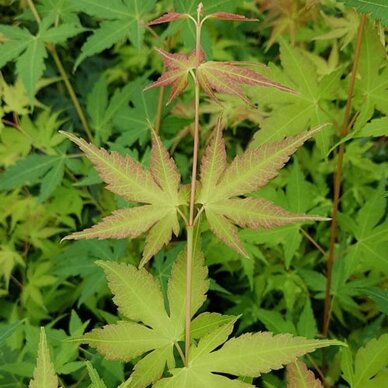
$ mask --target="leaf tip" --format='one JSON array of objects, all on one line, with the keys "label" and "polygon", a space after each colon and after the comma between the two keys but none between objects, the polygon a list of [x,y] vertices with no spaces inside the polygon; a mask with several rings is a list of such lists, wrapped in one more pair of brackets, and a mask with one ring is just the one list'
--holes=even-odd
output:
[{"label": "leaf tip", "polygon": [[70,240],[72,239],[71,235],[68,235],[64,237],[60,240],[60,244],[61,244],[65,241]]}]

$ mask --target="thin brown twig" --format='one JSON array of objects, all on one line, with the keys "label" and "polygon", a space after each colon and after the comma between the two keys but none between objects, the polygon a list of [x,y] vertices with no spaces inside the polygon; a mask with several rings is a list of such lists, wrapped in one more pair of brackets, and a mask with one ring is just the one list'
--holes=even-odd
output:
[{"label": "thin brown twig", "polygon": [[72,102],[78,116],[81,122],[83,128],[87,136],[89,141],[92,141],[93,137],[86,118],[79,101],[74,90],[68,77],[65,69],[59,57],[55,47],[52,46],[48,48],[51,54],[57,67]]},{"label": "thin brown twig", "polygon": [[326,253],[320,244],[307,232],[302,228],[300,228],[301,231],[305,238],[311,242],[319,251],[320,252],[321,252],[325,257]]},{"label": "thin brown twig", "polygon": [[311,356],[311,355],[308,354],[306,355],[309,361],[317,372],[325,386],[326,387],[327,385],[327,381],[324,375],[324,374],[318,365],[315,361]]},{"label": "thin brown twig", "polygon": [[[341,143],[339,147],[336,169],[334,179],[333,209],[332,214],[332,218],[330,232],[329,248],[327,256],[326,285],[324,307],[322,334],[326,338],[328,334],[331,316],[331,292],[332,273],[334,261],[334,255],[335,245],[337,238],[337,233],[338,211],[340,199],[342,173],[345,148],[345,144]],[[350,123],[350,115],[352,104],[352,100],[359,61],[363,34],[366,20],[366,14],[363,14],[360,21],[357,38],[351,77],[348,92],[343,123],[340,135],[342,137],[346,136],[350,130],[349,121]]]},{"label": "thin brown twig", "polygon": [[15,276],[11,274],[10,277],[13,282],[22,290],[23,289],[23,285]]}]

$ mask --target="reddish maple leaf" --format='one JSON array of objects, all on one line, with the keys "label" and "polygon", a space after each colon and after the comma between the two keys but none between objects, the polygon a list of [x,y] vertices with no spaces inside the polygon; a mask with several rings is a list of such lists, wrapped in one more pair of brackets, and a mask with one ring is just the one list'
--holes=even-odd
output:
[{"label": "reddish maple leaf", "polygon": [[218,100],[213,92],[219,92],[232,95],[236,95],[249,104],[250,102],[245,96],[240,86],[241,84],[258,86],[273,87],[286,92],[293,92],[293,90],[276,82],[270,80],[258,73],[247,68],[238,66],[240,62],[220,62],[210,61],[201,64],[197,70],[197,78],[202,88],[209,97],[214,100]]},{"label": "reddish maple leaf", "polygon": [[[196,60],[195,51],[187,55],[179,53],[177,54],[173,54],[160,49],[156,49],[163,59],[167,71],[160,76],[157,81],[154,82],[145,88],[145,90],[155,87],[172,85],[172,86],[167,104],[168,104],[181,94],[188,85],[188,76],[191,70],[196,67]],[[201,52],[201,63],[203,60],[203,55]]]},{"label": "reddish maple leaf", "polygon": [[258,19],[252,18],[248,18],[242,15],[232,13],[222,12],[218,12],[209,15],[206,17],[207,19],[212,18],[222,20],[240,21],[247,22],[254,21],[258,21]]},{"label": "reddish maple leaf", "polygon": [[166,23],[180,19],[187,18],[189,17],[189,15],[184,13],[170,12],[168,12],[160,17],[151,21],[146,24],[149,26],[159,24]]}]

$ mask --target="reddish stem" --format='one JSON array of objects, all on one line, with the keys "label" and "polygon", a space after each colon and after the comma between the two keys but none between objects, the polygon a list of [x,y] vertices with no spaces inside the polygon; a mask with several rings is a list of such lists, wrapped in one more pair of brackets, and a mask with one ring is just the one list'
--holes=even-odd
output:
[{"label": "reddish stem", "polygon": [[[341,183],[345,147],[345,143],[341,143],[339,147],[336,170],[334,178],[334,183],[333,206],[328,255],[327,260],[326,284],[322,333],[323,337],[327,337],[331,318],[331,294],[332,272],[335,258],[334,255],[335,245],[337,237],[338,210],[340,201]],[[363,34],[367,15],[363,14],[360,21],[357,38],[353,64],[352,69],[347,98],[343,123],[341,130],[340,136],[344,137],[349,133],[350,127],[349,123],[352,104],[352,100],[355,83],[359,61]]]}]

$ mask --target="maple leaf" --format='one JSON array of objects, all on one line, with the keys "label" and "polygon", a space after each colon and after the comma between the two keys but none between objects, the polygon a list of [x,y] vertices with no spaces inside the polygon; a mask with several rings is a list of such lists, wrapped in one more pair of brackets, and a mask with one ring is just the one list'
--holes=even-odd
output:
[{"label": "maple leaf", "polygon": [[254,386],[238,380],[232,380],[218,373],[238,376],[257,377],[272,370],[280,369],[286,364],[296,361],[297,357],[319,348],[342,343],[334,340],[311,340],[286,334],[274,335],[268,332],[249,333],[227,340],[233,329],[236,318],[217,328],[201,338],[197,345],[193,344],[190,350],[188,365],[183,368],[170,370],[172,377],[162,379],[155,384],[155,388],[171,388],[178,387],[182,388],[199,387],[228,387],[242,388]]},{"label": "maple leaf", "polygon": [[156,0],[112,0],[108,3],[104,0],[79,0],[74,3],[77,9],[84,12],[89,15],[102,19],[99,28],[95,30],[92,35],[88,37],[81,49],[81,53],[75,64],[75,69],[86,58],[111,47],[118,42],[124,39],[129,39],[133,45],[139,48],[143,39],[145,28],[145,24],[141,19],[146,15],[155,7]]},{"label": "maple leaf", "polygon": [[354,99],[357,111],[359,111],[359,115],[354,126],[355,131],[361,130],[364,126],[373,116],[376,110],[381,111],[384,115],[388,115],[388,110],[386,102],[388,97],[388,67],[386,64],[386,54],[384,46],[381,44],[378,33],[373,27],[369,21],[365,26],[365,30],[361,47],[359,67],[359,76],[356,81]]},{"label": "maple leaf", "polygon": [[338,39],[341,41],[341,45],[340,49],[342,50],[348,46],[356,38],[359,22],[359,16],[353,10],[349,10],[340,17],[326,15],[323,13],[321,14],[329,28],[329,32],[318,35],[314,40],[321,40],[325,41],[331,39]]},{"label": "maple leaf", "polygon": [[[180,53],[176,54],[170,53],[160,49],[155,49],[162,57],[167,71],[160,76],[159,79],[148,86],[143,90],[146,90],[155,87],[172,85],[167,105],[184,91],[188,84],[188,75],[196,66],[196,60],[195,51],[188,55]],[[201,61],[204,60],[202,56]]]},{"label": "maple leaf", "polygon": [[314,374],[307,367],[304,363],[300,361],[295,361],[297,362],[292,363],[287,366],[288,381],[287,382],[287,388],[303,388],[301,387],[310,388],[323,388],[323,386],[319,380],[315,378]]},{"label": "maple leaf", "polygon": [[386,368],[388,363],[388,334],[383,334],[378,338],[374,338],[370,340],[362,347],[357,352],[354,361],[352,351],[348,348],[341,349],[342,356],[341,359],[341,367],[344,379],[349,383],[351,387],[358,388],[366,387],[370,388],[377,387],[383,387],[387,380]]},{"label": "maple leaf", "polygon": [[269,49],[276,41],[278,37],[284,34],[290,37],[292,42],[295,42],[297,32],[305,25],[315,20],[319,13],[319,1],[315,0],[279,0],[275,1],[267,0],[255,0],[262,12],[267,12],[262,28],[270,27],[272,28],[271,35],[265,47]]},{"label": "maple leaf", "polygon": [[271,228],[291,223],[318,220],[328,220],[325,218],[297,213],[292,213],[285,210],[264,199],[250,198],[236,198],[256,191],[277,175],[279,171],[289,159],[292,154],[308,139],[318,132],[320,128],[280,141],[265,145],[258,149],[250,149],[240,156],[236,157],[228,167],[220,119],[214,131],[213,140],[206,150],[201,163],[201,190],[197,201],[203,205],[210,228],[218,238],[242,255],[247,256],[237,234],[237,229],[234,225],[255,229],[260,228]]},{"label": "maple leaf", "polygon": [[227,12],[216,12],[206,16],[206,19],[216,19],[221,20],[236,21],[249,22],[258,21],[258,19],[252,18],[247,18],[246,16]]},{"label": "maple leaf", "polygon": [[[280,57],[283,70],[272,67],[268,75],[276,81],[294,88],[299,94],[293,95],[285,93],[280,93],[275,89],[270,89],[269,93],[264,93],[260,90],[255,95],[256,99],[262,104],[272,108],[271,114],[263,122],[259,131],[255,133],[251,146],[257,147],[264,144],[283,139],[288,136],[300,134],[310,126],[314,127],[332,121],[331,102],[338,88],[341,74],[343,70],[339,69],[323,77],[319,80],[315,66],[308,57],[305,50],[292,46],[283,39],[280,39]],[[328,127],[316,136],[317,145],[323,154],[328,153],[332,131]]]},{"label": "maple leaf", "polygon": [[225,62],[209,61],[201,64],[197,69],[196,75],[202,88],[209,97],[214,100],[218,100],[213,92],[219,92],[232,95],[236,95],[249,104],[251,102],[245,96],[240,86],[242,84],[256,86],[272,87],[282,91],[292,93],[293,91],[291,88],[284,86],[265,77],[258,73],[247,68],[241,67],[239,62]]},{"label": "maple leaf", "polygon": [[[129,361],[147,352],[148,354],[135,364],[134,370],[130,378],[130,386],[144,388],[161,377],[167,363],[170,369],[174,367],[175,363],[173,350],[184,337],[185,319],[186,256],[186,250],[182,250],[173,266],[167,290],[167,299],[169,307],[169,314],[165,308],[165,303],[159,282],[148,272],[144,268],[138,269],[134,266],[121,263],[99,261],[98,265],[104,269],[108,282],[109,287],[114,296],[113,300],[125,320],[96,329],[73,341],[86,343],[95,348],[109,360],[116,360]],[[204,264],[204,260],[197,241],[195,245],[193,265],[193,287],[191,317],[200,308],[206,299],[206,293],[208,289],[207,270]]]},{"label": "maple leaf", "polygon": [[344,3],[349,7],[355,7],[359,13],[368,13],[376,19],[379,20],[386,26],[388,25],[388,5],[386,1],[387,0],[339,0]]},{"label": "maple leaf", "polygon": [[104,181],[108,183],[107,188],[114,193],[124,197],[128,201],[141,203],[145,205],[130,208],[115,210],[112,215],[104,218],[96,225],[82,231],[74,233],[63,239],[78,239],[135,238],[149,230],[146,240],[141,265],[143,265],[166,244],[170,241],[172,234],[179,235],[179,224],[177,214],[177,208],[181,203],[181,199],[178,194],[180,175],[174,161],[170,158],[159,137],[153,132],[152,136],[151,171],[146,170],[142,165],[130,156],[123,156],[114,151],[110,153],[91,144],[69,133],[61,132],[81,148],[96,168]]},{"label": "maple leaf", "polygon": [[56,27],[51,26],[51,21],[47,19],[43,19],[39,26],[39,32],[35,35],[31,34],[28,30],[14,26],[0,25],[0,34],[4,35],[6,39],[0,46],[0,68],[10,61],[16,61],[16,73],[21,80],[25,88],[30,101],[32,101],[35,93],[38,80],[42,77],[45,69],[45,64],[44,62],[48,55],[45,43],[63,43],[69,38],[85,30],[79,24],[75,23],[70,23],[62,24]]},{"label": "maple leaf", "polygon": [[55,372],[54,366],[51,360],[46,336],[45,331],[42,326],[40,332],[40,337],[36,369],[35,367],[34,372],[33,379],[30,381],[29,388],[58,388],[58,378]]},{"label": "maple leaf", "polygon": [[189,16],[188,14],[175,12],[169,12],[147,23],[148,26],[150,26],[158,24],[166,23],[177,20],[185,18],[188,18]]},{"label": "maple leaf", "polygon": [[357,271],[367,271],[373,269],[379,271],[384,274],[388,272],[387,246],[388,248],[388,219],[386,216],[386,211],[387,201],[384,197],[384,190],[381,184],[380,187],[369,196],[366,202],[361,208],[355,218],[341,214],[340,219],[340,225],[354,236],[355,242],[347,248],[346,263],[346,272],[348,276]]}]

